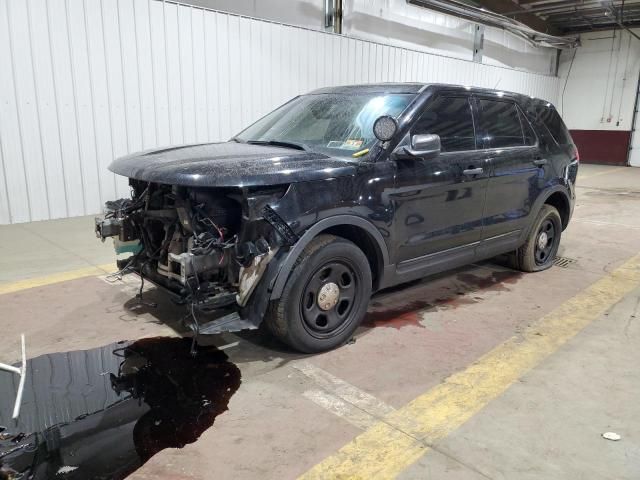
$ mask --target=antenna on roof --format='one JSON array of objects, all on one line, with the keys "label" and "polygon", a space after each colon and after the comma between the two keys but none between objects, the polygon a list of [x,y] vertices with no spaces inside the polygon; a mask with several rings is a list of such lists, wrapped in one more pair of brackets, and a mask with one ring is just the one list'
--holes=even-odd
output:
[{"label": "antenna on roof", "polygon": [[501,77],[500,77],[493,88],[495,90],[500,82],[501,81]]}]

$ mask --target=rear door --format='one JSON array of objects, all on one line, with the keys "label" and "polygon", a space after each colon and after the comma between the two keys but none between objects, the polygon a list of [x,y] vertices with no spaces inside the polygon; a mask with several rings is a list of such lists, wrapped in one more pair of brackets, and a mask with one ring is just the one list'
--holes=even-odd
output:
[{"label": "rear door", "polygon": [[513,100],[491,96],[476,96],[479,125],[484,151],[490,165],[490,174],[483,223],[483,243],[479,253],[485,254],[494,250],[500,251],[516,244],[527,224],[531,208],[544,186],[544,167],[547,161],[539,150],[537,138],[529,122]]}]

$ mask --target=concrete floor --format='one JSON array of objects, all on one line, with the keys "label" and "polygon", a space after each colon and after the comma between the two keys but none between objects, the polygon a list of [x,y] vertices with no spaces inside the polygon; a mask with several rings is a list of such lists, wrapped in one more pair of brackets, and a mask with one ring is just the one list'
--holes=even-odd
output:
[{"label": "concrete floor", "polygon": [[[309,476],[323,479],[337,476],[345,462],[366,472],[375,461],[391,465],[375,477],[471,479],[640,479],[640,323],[640,287],[627,262],[640,252],[640,168],[581,165],[578,182],[578,198],[573,221],[564,233],[559,254],[575,261],[566,267],[525,275],[488,261],[375,296],[366,323],[360,328],[353,343],[323,355],[305,356],[291,353],[261,332],[222,335],[206,340],[223,349],[242,374],[242,382],[224,411],[197,441],[179,449],[163,449],[132,474],[130,478],[248,478],[278,479],[299,477],[319,463]],[[29,357],[104,346],[114,341],[183,334],[182,309],[165,301],[151,288],[146,297],[160,303],[157,309],[136,306],[132,298],[137,286],[135,279],[110,283],[94,269],[112,261],[111,247],[93,238],[91,217],[0,227],[0,293],[0,327],[3,333],[2,362],[15,362],[19,357],[18,334],[26,332]],[[487,396],[451,396],[459,422],[445,421],[441,430],[413,439],[425,450],[402,462],[403,451],[386,457],[375,451],[381,445],[363,440],[381,425],[406,433],[414,427],[396,428],[391,420],[437,390],[461,374],[472,390],[488,384],[473,372],[504,345],[510,345],[493,370],[507,370],[515,364],[526,365],[513,378]],[[582,322],[570,335],[555,326],[567,342],[535,344],[535,335],[544,336],[544,319],[565,314]],[[607,291],[591,295],[591,284],[620,286],[620,295]],[[432,414],[428,402],[421,415],[403,420],[418,425]],[[600,436],[610,430],[622,436],[616,443]],[[85,272],[60,283],[60,272]],[[585,315],[571,314],[574,305]],[[525,363],[521,348],[527,347]]]}]

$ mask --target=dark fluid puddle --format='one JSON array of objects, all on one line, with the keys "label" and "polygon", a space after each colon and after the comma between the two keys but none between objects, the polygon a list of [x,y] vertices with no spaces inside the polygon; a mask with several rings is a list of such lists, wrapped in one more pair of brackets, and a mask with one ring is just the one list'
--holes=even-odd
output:
[{"label": "dark fluid puddle", "polygon": [[191,339],[158,337],[131,342],[120,342],[90,350],[48,354],[29,360],[23,400],[19,419],[15,422],[11,417],[18,380],[17,376],[0,373],[0,479],[19,479],[23,478],[98,479],[123,478],[138,468],[158,452],[166,448],[179,448],[196,441],[205,430],[212,426],[216,417],[228,409],[228,402],[241,384],[241,373],[225,354],[214,347],[200,346],[195,357],[190,354]]},{"label": "dark fluid puddle", "polygon": [[468,288],[468,290],[481,290],[504,291],[508,291],[507,284],[515,284],[523,275],[523,273],[518,271],[493,271],[490,276],[485,277],[467,273],[460,273],[455,277],[464,283]]},{"label": "dark fluid puddle", "polygon": [[[398,329],[411,325],[421,327],[420,321],[419,312],[434,306],[426,301],[416,300],[395,308],[384,308],[368,312],[361,325],[368,328],[382,327],[386,327]],[[374,307],[380,308],[381,304],[374,302]]]},{"label": "dark fluid puddle", "polygon": [[428,284],[409,287],[402,291],[402,287],[396,292],[396,286],[391,291],[395,292],[383,301],[376,301],[372,303],[373,310],[369,311],[363,321],[362,326],[366,328],[385,327],[398,329],[408,326],[426,328],[420,322],[421,318],[419,312],[453,309],[463,305],[478,303],[483,298],[471,295],[478,292],[496,291],[500,292],[509,291],[508,285],[516,283],[522,276],[521,272],[511,270],[509,271],[493,271],[489,276],[482,276],[469,273],[456,273],[456,288],[449,295],[441,296],[435,296]]}]

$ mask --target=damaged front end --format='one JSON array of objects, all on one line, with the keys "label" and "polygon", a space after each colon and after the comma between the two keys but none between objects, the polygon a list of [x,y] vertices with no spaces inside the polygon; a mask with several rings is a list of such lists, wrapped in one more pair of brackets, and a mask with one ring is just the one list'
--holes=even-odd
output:
[{"label": "damaged front end", "polygon": [[296,235],[271,207],[285,194],[287,186],[242,188],[234,187],[204,188],[161,184],[131,179],[132,198],[106,202],[104,216],[96,219],[96,235],[103,240],[112,236],[116,252],[119,256],[118,267],[121,274],[134,273],[165,289],[176,302],[188,305],[191,310],[208,311],[228,308],[232,312],[206,326],[198,324],[196,316],[192,315],[195,331],[199,333],[215,333],[258,327],[268,303],[268,291],[258,285],[266,286],[277,273],[277,261],[280,248],[294,244],[297,239]]}]

